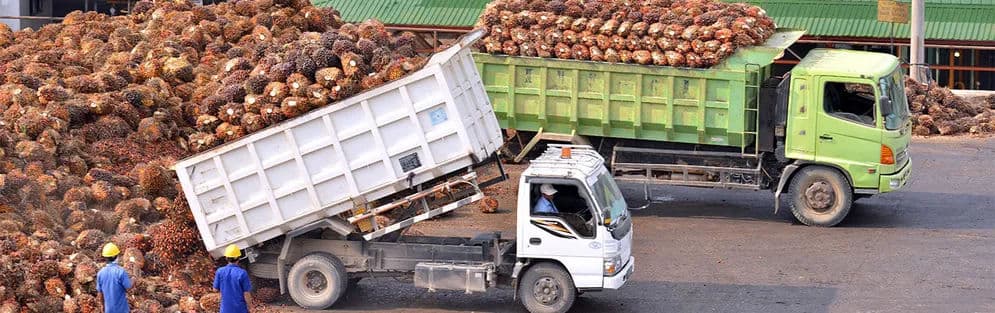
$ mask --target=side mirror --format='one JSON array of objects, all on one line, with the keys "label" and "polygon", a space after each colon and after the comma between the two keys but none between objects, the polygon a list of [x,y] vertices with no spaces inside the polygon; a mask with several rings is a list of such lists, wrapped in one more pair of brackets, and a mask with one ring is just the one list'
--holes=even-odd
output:
[{"label": "side mirror", "polygon": [[882,95],[879,100],[881,109],[882,116],[889,116],[893,114],[894,113],[894,109],[892,100],[886,95]]}]

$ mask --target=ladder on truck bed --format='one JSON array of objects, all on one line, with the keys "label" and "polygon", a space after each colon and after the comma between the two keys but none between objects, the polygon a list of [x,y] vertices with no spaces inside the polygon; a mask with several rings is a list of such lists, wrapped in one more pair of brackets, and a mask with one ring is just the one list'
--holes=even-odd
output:
[{"label": "ladder on truck bed", "polygon": [[[368,241],[373,240],[409,227],[415,224],[452,211],[458,208],[477,202],[485,198],[482,188],[495,184],[507,178],[502,165],[494,156],[490,162],[496,164],[500,176],[479,183],[477,172],[470,168],[466,174],[444,181],[426,189],[417,186],[414,193],[395,200],[389,203],[370,208],[368,202],[362,201],[354,201],[354,215],[348,218],[348,222],[356,226],[364,233],[363,238]],[[422,212],[407,218],[402,217],[388,225],[381,225],[377,222],[376,217],[400,208],[407,208],[407,212]],[[496,200],[485,201],[484,205],[497,206]]]}]

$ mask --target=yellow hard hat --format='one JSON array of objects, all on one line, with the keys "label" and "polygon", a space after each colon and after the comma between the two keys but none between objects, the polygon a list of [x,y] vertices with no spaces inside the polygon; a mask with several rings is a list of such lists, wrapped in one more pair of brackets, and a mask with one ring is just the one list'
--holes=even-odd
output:
[{"label": "yellow hard hat", "polygon": [[108,243],[103,246],[102,252],[102,256],[105,257],[116,257],[120,252],[119,248],[113,243]]},{"label": "yellow hard hat", "polygon": [[230,258],[237,258],[241,256],[241,252],[239,247],[234,244],[230,244],[232,245],[227,246],[224,253],[224,256]]}]

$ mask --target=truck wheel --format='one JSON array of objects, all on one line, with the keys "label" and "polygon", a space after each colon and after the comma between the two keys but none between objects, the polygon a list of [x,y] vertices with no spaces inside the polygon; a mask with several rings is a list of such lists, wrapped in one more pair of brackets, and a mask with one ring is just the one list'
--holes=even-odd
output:
[{"label": "truck wheel", "polygon": [[523,276],[519,284],[519,297],[528,311],[534,313],[563,313],[568,311],[572,306],[576,298],[577,293],[571,277],[562,267],[551,263],[539,263],[529,268]]},{"label": "truck wheel", "polygon": [[845,177],[836,170],[824,167],[816,166],[803,168],[792,180],[790,187],[791,199],[790,203],[792,212],[796,219],[803,224],[810,226],[831,227],[842,221],[850,211],[853,199],[852,191]]},{"label": "truck wheel", "polygon": [[344,266],[337,258],[324,254],[317,253],[308,255],[296,262],[292,267],[288,276],[288,289],[291,296],[296,303],[305,309],[320,310],[325,309],[333,305],[341,296],[347,288],[347,273]]}]

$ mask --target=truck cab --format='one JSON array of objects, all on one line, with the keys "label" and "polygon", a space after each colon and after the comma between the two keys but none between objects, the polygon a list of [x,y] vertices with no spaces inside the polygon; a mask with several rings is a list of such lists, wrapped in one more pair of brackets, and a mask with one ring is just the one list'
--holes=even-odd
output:
[{"label": "truck cab", "polygon": [[[801,222],[832,225],[844,218],[854,198],[892,191],[902,188],[908,180],[910,169],[909,146],[911,139],[911,121],[904,89],[904,76],[898,58],[887,54],[847,50],[815,49],[808,53],[781,83],[778,92],[781,96],[777,105],[786,108],[783,130],[784,158],[795,161],[782,177],[791,179],[786,184],[792,196],[791,202],[793,211]],[[787,171],[797,171],[793,176]]]},{"label": "truck cab", "polygon": [[[561,267],[571,274],[574,287],[579,291],[596,291],[604,289],[617,289],[625,283],[634,270],[634,258],[631,254],[632,240],[632,222],[626,204],[611,174],[604,166],[604,159],[594,150],[587,146],[565,145],[551,145],[541,156],[530,162],[529,168],[521,174],[518,191],[517,232],[518,243],[516,250],[518,262],[516,268],[546,264]],[[550,290],[562,290],[565,286],[554,285],[553,281],[535,280],[526,273],[519,281],[519,295],[527,308],[553,306],[558,295]],[[550,205],[554,208],[553,212],[546,210]]]}]

